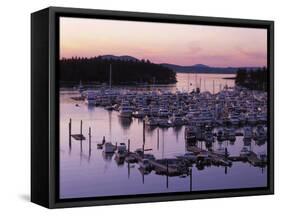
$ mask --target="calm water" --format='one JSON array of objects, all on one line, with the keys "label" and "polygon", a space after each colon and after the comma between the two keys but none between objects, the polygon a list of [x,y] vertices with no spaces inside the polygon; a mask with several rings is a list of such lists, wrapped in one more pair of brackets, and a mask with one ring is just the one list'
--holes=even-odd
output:
[{"label": "calm water", "polygon": [[[198,170],[195,166],[193,169],[192,186],[190,189],[190,178],[173,177],[169,177],[167,182],[166,176],[156,175],[153,170],[149,175],[144,175],[140,172],[138,164],[129,164],[118,165],[115,160],[115,155],[107,156],[103,154],[103,150],[98,150],[95,145],[101,142],[103,136],[105,136],[107,141],[116,142],[126,142],[129,138],[131,141],[131,151],[142,147],[142,123],[137,119],[125,120],[118,117],[118,113],[114,111],[110,112],[98,107],[90,108],[82,102],[79,102],[79,107],[75,106],[77,102],[70,99],[70,97],[78,93],[74,91],[61,91],[60,96],[60,198],[94,197],[116,195],[140,194],[153,193],[185,191],[191,191],[220,189],[239,188],[262,187],[267,185],[267,168],[262,168],[254,167],[247,163],[238,162],[234,162],[231,168],[217,167],[207,167],[203,170]],[[148,153],[154,154],[157,159],[174,157],[178,153],[184,153],[186,148],[184,138],[184,127],[176,129],[175,128],[163,129],[159,129],[159,142],[157,142],[157,129],[153,130],[146,130],[146,148],[153,150]],[[197,78],[198,88],[201,77],[201,89],[213,92],[213,80],[215,80],[215,91],[219,91],[221,85],[234,86],[233,80],[226,80],[221,78],[231,75],[214,75],[200,74]],[[92,147],[89,152],[89,141],[87,136],[86,140],[81,143],[72,139],[72,144],[69,148],[68,131],[69,118],[72,118],[72,133],[79,133],[80,129],[80,120],[83,120],[83,134],[87,135],[89,126],[92,128]],[[196,77],[190,74],[189,77],[185,74],[178,74],[178,82],[176,85],[167,87],[160,87],[171,90],[192,90],[186,84],[188,79],[193,87],[196,82]],[[213,148],[217,150],[220,146],[227,147],[231,155],[238,155],[243,146],[243,137],[237,137],[235,143],[231,144],[224,142],[222,144],[214,143]],[[266,144],[258,147],[253,140],[251,147],[254,152],[266,151]]]}]

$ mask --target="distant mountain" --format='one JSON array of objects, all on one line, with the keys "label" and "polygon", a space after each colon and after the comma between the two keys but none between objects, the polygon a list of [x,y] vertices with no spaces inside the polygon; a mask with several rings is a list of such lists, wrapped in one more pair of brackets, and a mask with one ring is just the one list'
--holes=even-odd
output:
[{"label": "distant mountain", "polygon": [[125,55],[121,56],[109,55],[102,55],[98,57],[101,57],[103,59],[110,60],[114,60],[129,61],[138,61],[140,60],[136,58],[131,56]]},{"label": "distant mountain", "polygon": [[[162,65],[171,69],[175,71],[175,72],[188,73],[215,73],[228,74],[232,74],[236,73],[239,68],[240,67],[212,67],[207,65],[201,64],[197,64],[189,66],[184,66],[164,63],[160,65]],[[243,67],[246,69],[256,69],[259,67]]]},{"label": "distant mountain", "polygon": [[[237,72],[237,70],[241,67],[213,67],[203,64],[196,64],[188,66],[185,66],[173,64],[163,63],[164,64],[159,64],[161,65],[173,70],[173,71],[183,73],[210,73],[229,74],[233,74]],[[110,60],[129,61],[135,61],[137,62],[142,61],[132,56],[126,55],[118,56],[108,54],[110,55],[105,55],[97,56],[104,60]],[[259,67],[244,67],[242,68],[255,70]]]},{"label": "distant mountain", "polygon": [[196,65],[192,65],[192,67],[205,68],[211,68],[207,65],[201,64],[194,64]]}]

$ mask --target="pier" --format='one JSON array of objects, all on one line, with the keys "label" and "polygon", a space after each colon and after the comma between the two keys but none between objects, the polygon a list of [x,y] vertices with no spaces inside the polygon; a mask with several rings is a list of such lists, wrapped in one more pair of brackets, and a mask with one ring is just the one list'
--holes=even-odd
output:
[{"label": "pier", "polygon": [[[69,124],[69,135],[70,139],[71,137],[75,139],[75,140],[79,140],[79,141],[84,140],[87,138],[83,135],[82,131],[83,123],[82,119],[80,122],[80,133],[78,134],[72,134],[71,127],[72,129],[72,119],[70,119]],[[71,138],[69,141],[69,142],[71,146]]]}]

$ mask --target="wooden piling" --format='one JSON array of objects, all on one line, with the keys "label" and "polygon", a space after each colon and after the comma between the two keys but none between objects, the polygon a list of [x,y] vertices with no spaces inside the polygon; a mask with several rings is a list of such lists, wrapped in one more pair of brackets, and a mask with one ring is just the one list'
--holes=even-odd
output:
[{"label": "wooden piling", "polygon": [[130,153],[130,139],[128,139],[128,153]]},{"label": "wooden piling", "polygon": [[91,127],[89,127],[89,151],[91,151]]},{"label": "wooden piling", "polygon": [[166,177],[166,188],[168,188],[169,187],[168,180],[169,173],[168,160],[166,160],[166,174],[167,172]]},{"label": "wooden piling", "polygon": [[168,160],[166,160],[166,169],[167,175],[169,173],[168,164]]},{"label": "wooden piling", "polygon": [[159,128],[157,128],[157,149],[159,149]]},{"label": "wooden piling", "polygon": [[192,167],[190,170],[189,176],[190,174],[190,191],[192,191]]},{"label": "wooden piling", "polygon": [[83,141],[82,137],[83,137],[82,131],[82,127],[83,123],[81,119],[80,124],[80,134],[81,138],[80,143],[80,150],[81,154],[83,150],[82,147],[82,139]]},{"label": "wooden piling", "polygon": [[69,124],[69,146],[71,149],[71,135],[72,121],[70,117]]},{"label": "wooden piling", "polygon": [[145,143],[145,120],[143,120],[143,146]]}]

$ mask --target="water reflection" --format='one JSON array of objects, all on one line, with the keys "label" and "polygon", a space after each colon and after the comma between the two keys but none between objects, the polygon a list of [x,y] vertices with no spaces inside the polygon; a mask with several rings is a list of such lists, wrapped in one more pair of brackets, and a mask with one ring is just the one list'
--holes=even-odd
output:
[{"label": "water reflection", "polygon": [[128,130],[130,127],[133,121],[131,118],[128,118],[118,117],[118,120],[120,124],[124,130]]},{"label": "water reflection", "polygon": [[[233,162],[233,166],[221,166],[205,163],[201,161],[186,166],[189,171],[179,176],[160,175],[151,169],[144,169],[137,163],[128,163],[122,155],[117,153],[106,154],[97,144],[101,143],[102,137],[105,136],[106,142],[110,141],[114,144],[131,140],[130,147],[132,152],[140,148],[145,144],[145,149],[152,149],[146,154],[153,154],[157,160],[175,158],[176,154],[188,152],[191,145],[207,151],[223,152],[227,147],[227,151],[232,156],[240,156],[242,148],[245,147],[250,151],[256,152],[266,151],[266,140],[243,140],[243,137],[237,136],[235,141],[220,141],[216,139],[212,142],[205,142],[203,138],[203,134],[198,133],[199,142],[187,142],[184,138],[184,127],[172,128],[145,127],[145,140],[143,140],[143,124],[142,120],[136,119],[120,118],[117,111],[107,111],[100,107],[89,107],[82,103],[77,107],[75,106],[76,102],[69,100],[69,94],[62,94],[60,102],[61,115],[60,128],[60,147],[61,151],[60,156],[60,165],[61,169],[60,176],[60,193],[63,198],[69,198],[116,195],[187,191],[210,190],[230,188],[240,188],[259,187],[267,184],[267,166],[255,167],[244,161]],[[77,141],[69,136],[69,119],[73,118],[72,131],[79,132],[81,119],[83,120],[84,126],[81,132],[86,136],[85,140]],[[185,82],[180,81],[176,86],[181,90],[181,83],[183,88],[187,87]],[[209,83],[206,80],[204,86],[208,87]],[[89,127],[93,128],[90,137]],[[175,86],[169,88],[174,91]]]}]

